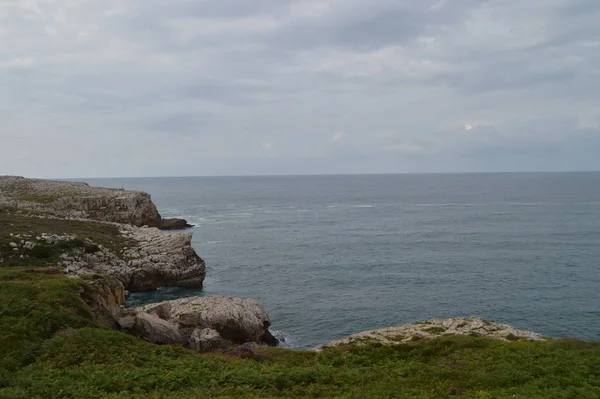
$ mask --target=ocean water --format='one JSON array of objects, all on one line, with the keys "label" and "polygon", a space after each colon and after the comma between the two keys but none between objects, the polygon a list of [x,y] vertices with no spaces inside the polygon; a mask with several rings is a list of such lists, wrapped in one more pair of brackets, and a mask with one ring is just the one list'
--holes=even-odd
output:
[{"label": "ocean water", "polygon": [[183,217],[195,224],[193,246],[207,264],[207,277],[203,290],[164,289],[132,295],[127,303],[132,306],[190,295],[226,295],[256,298],[263,302],[272,320],[272,326],[288,347],[305,348],[365,330],[424,320],[429,318],[476,315],[556,337],[577,337],[600,340],[600,173],[526,173],[518,174],[464,174],[255,177],[201,177],[86,180],[93,185],[149,191],[164,217]]}]

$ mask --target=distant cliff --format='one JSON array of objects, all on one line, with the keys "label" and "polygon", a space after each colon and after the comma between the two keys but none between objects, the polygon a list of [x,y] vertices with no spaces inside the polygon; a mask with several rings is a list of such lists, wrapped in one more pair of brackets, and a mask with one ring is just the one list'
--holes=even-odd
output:
[{"label": "distant cliff", "polygon": [[161,229],[179,229],[191,226],[184,219],[162,219],[149,194],[141,191],[92,187],[86,183],[23,178],[15,176],[0,176],[0,206],[7,206],[18,209],[38,212],[62,218],[77,218],[128,224],[140,227],[142,226],[157,227]]}]

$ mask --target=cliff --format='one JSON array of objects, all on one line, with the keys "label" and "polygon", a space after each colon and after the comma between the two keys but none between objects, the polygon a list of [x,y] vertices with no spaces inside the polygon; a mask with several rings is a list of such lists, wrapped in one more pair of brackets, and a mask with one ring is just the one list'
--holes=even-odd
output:
[{"label": "cliff", "polygon": [[[205,264],[191,246],[192,232],[161,232],[158,228],[147,226],[160,225],[164,222],[148,194],[143,192],[91,187],[84,183],[63,182],[15,177],[0,177],[0,266],[57,266],[70,275],[104,274],[116,277],[129,291],[142,291],[167,286],[201,287],[205,276]],[[177,225],[176,220],[166,220],[169,227]]]},{"label": "cliff", "polygon": [[86,219],[142,226],[157,227],[161,229],[179,229],[191,226],[184,219],[162,219],[149,194],[139,191],[93,187],[81,182],[56,181],[37,179],[30,179],[14,176],[0,176],[0,206],[5,206],[21,210],[37,212],[61,218],[76,219]]}]

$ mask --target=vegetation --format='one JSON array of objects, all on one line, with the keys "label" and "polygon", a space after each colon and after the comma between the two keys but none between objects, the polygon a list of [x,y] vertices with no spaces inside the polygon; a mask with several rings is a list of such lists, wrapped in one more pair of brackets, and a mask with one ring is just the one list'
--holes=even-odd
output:
[{"label": "vegetation", "polygon": [[[61,254],[80,248],[87,253],[94,253],[100,249],[99,244],[109,249],[116,255],[122,257],[123,248],[137,245],[133,240],[129,240],[121,236],[117,226],[110,224],[91,221],[84,221],[44,218],[16,213],[15,210],[4,209],[0,208],[0,259],[6,260],[0,266],[9,263],[13,266],[55,266]],[[35,238],[45,233],[71,236],[76,238],[52,244],[43,243]],[[14,243],[20,244],[23,235],[28,235],[32,237],[25,239],[36,243],[35,247],[30,249],[22,248],[21,244],[17,250],[9,244]]]},{"label": "vegetation", "polygon": [[20,200],[30,202],[34,202],[44,204],[51,203],[57,200],[56,196],[50,195],[27,195],[19,197]]},{"label": "vegetation", "polygon": [[0,268],[0,398],[172,398],[446,398],[450,396],[471,398],[600,398],[600,344],[573,340],[555,340],[547,342],[500,342],[478,337],[448,337],[432,340],[422,340],[392,347],[373,344],[362,346],[351,345],[328,349],[321,353],[268,348],[256,350],[265,356],[242,358],[217,353],[201,354],[179,347],[154,345],[123,333],[102,328],[94,324],[90,310],[79,296],[86,279],[72,279],[35,269],[28,272],[22,267]]},{"label": "vegetation", "polygon": [[444,332],[447,329],[441,326],[433,326],[435,327],[424,328],[423,330],[432,334],[439,334]]}]

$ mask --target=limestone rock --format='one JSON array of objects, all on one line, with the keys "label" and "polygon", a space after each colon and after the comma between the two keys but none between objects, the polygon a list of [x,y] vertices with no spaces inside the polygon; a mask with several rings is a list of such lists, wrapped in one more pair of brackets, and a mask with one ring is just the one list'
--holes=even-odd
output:
[{"label": "limestone rock", "polygon": [[163,221],[148,193],[140,191],[94,187],[82,182],[57,181],[38,179],[30,179],[14,176],[0,176],[0,205],[5,205],[25,210],[35,211],[61,218],[76,218],[130,224],[140,227],[145,226],[161,228],[164,224],[165,229],[178,229],[190,227],[184,219],[168,219]]},{"label": "limestone rock", "polygon": [[208,328],[195,328],[190,337],[189,343],[189,347],[197,351],[204,352],[210,351],[212,350],[226,348],[232,346],[232,342],[221,337],[218,331]]},{"label": "limestone rock", "polygon": [[129,225],[119,225],[121,235],[138,243],[138,246],[126,249],[120,257],[106,248],[100,248],[99,252],[89,254],[82,250],[64,258],[59,264],[68,274],[79,275],[94,273],[111,275],[119,279],[129,291],[144,291],[167,286],[179,286],[201,288],[206,274],[205,263],[196,253],[191,245],[192,233],[170,233],[162,232],[156,228],[141,228]]},{"label": "limestone rock", "polygon": [[140,312],[135,315],[135,322],[133,328],[134,334],[140,337],[155,343],[164,344],[183,344],[187,342],[176,326],[151,314],[143,312]]},{"label": "limestone rock", "polygon": [[242,344],[246,342],[262,342],[267,343],[272,342],[271,335],[268,330],[270,320],[262,305],[258,300],[229,297],[191,297],[171,301],[171,321],[179,326],[182,330],[199,327],[215,329],[223,337],[237,344]]},{"label": "limestone rock", "polygon": [[81,297],[91,308],[95,321],[107,327],[113,328],[118,327],[118,321],[121,316],[121,308],[124,304],[125,300],[124,295],[124,288],[121,282],[115,278],[109,276],[95,275],[84,276],[83,292],[81,293]]},{"label": "limestone rock", "polygon": [[529,340],[545,340],[542,336],[534,332],[519,330],[509,325],[490,321],[477,317],[460,317],[445,319],[432,319],[424,322],[361,332],[339,340],[315,347],[314,350],[320,351],[327,347],[333,347],[345,344],[366,342],[378,342],[385,345],[396,345],[420,339],[431,339],[446,335],[460,335],[483,336],[494,339],[506,341]]},{"label": "limestone rock", "polygon": [[[261,303],[257,300],[228,297],[192,297],[148,305],[135,309],[136,314],[148,314],[153,318],[173,326],[183,337],[184,345],[200,351],[205,351],[250,343],[276,345],[277,341],[268,330],[270,320]],[[135,330],[139,336],[138,322],[136,320]],[[123,319],[123,324],[132,322]],[[164,343],[158,340],[155,342]]]}]

